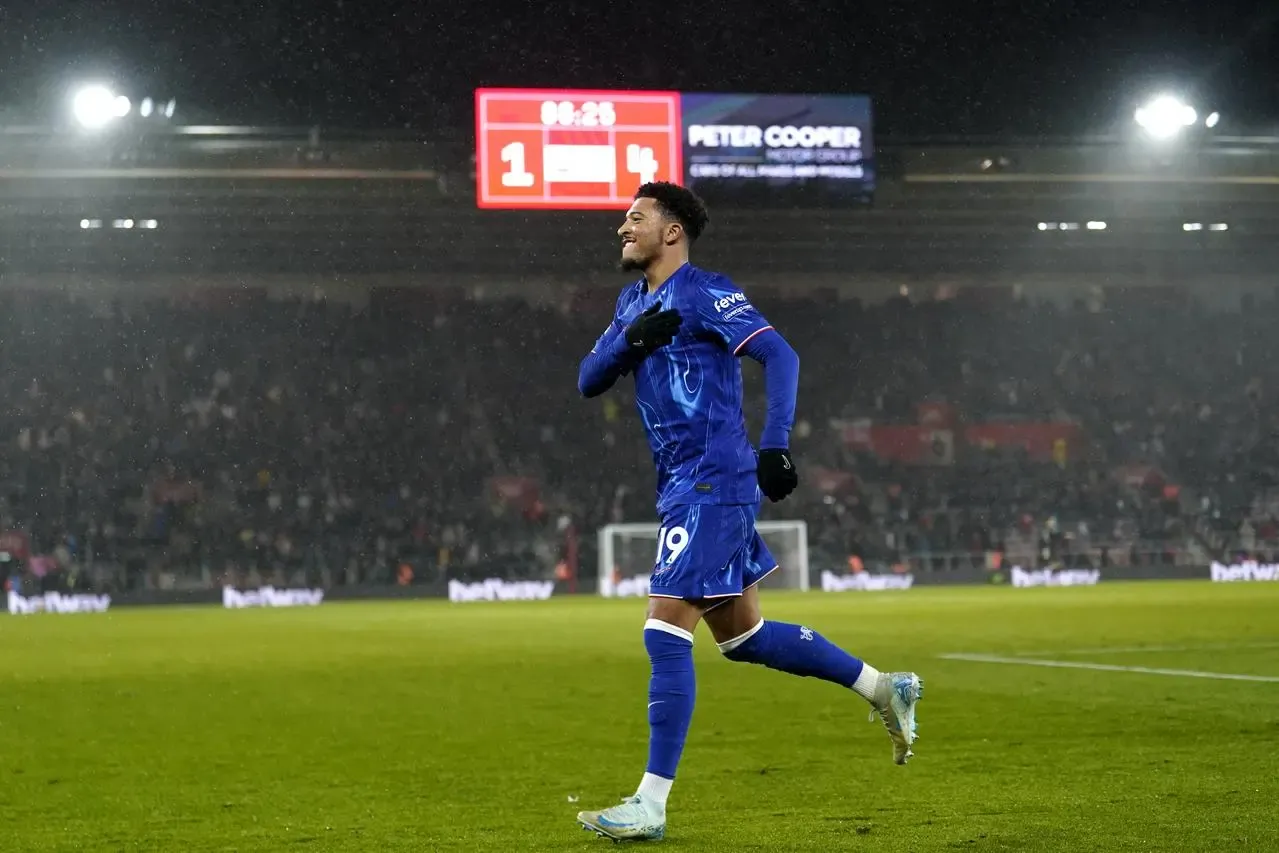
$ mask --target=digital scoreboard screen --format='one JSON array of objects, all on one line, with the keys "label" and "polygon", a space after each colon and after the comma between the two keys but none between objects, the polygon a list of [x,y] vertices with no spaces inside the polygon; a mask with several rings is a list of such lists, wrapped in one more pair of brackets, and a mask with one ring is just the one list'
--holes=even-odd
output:
[{"label": "digital scoreboard screen", "polygon": [[871,102],[868,96],[684,93],[665,91],[626,91],[479,89],[475,93],[477,205],[485,209],[626,209],[640,184],[653,180],[668,180],[698,189],[756,189],[779,191],[816,189],[839,198],[869,197],[874,189],[875,175],[871,130]]},{"label": "digital scoreboard screen", "polygon": [[683,94],[681,98],[685,184],[694,188],[705,185],[778,187],[818,186],[827,191],[848,191],[850,195],[868,195],[874,187],[874,164],[871,137],[871,102],[867,96],[720,94]]},{"label": "digital scoreboard screen", "polygon": [[480,208],[523,209],[626,209],[639,185],[656,179],[682,183],[680,94],[673,92],[496,89],[478,89],[475,96],[477,148],[477,203]]}]

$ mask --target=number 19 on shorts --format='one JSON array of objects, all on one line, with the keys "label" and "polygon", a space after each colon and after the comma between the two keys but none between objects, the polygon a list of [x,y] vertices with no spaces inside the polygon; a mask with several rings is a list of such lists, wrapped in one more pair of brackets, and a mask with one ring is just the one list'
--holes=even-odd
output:
[{"label": "number 19 on shorts", "polygon": [[657,564],[671,565],[688,546],[690,538],[688,531],[683,527],[679,526],[669,527],[664,527],[659,530],[657,558]]}]

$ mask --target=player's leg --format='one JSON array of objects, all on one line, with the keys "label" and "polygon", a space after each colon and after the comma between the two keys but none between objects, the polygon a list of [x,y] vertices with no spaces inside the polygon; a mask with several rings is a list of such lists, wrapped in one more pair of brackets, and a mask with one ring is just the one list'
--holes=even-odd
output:
[{"label": "player's leg", "polygon": [[644,643],[650,659],[651,671],[648,694],[648,714],[650,730],[648,761],[636,793],[618,805],[598,811],[582,811],[577,820],[587,829],[616,840],[656,840],[664,837],[666,805],[690,725],[695,697],[695,676],[692,657],[693,634],[702,611],[698,603],[677,598],[651,597],[644,627]]},{"label": "player's leg", "polygon": [[597,812],[579,812],[578,819],[587,828],[616,839],[656,839],[664,835],[666,806],[691,721],[695,698],[695,678],[692,655],[693,633],[703,611],[703,600],[707,594],[734,594],[741,591],[741,575],[723,570],[746,540],[747,528],[739,508],[695,505],[678,508],[663,518],[657,562],[650,583],[650,599],[643,635],[651,666],[647,703],[650,729],[648,764],[635,795],[617,806]]},{"label": "player's leg", "polygon": [[868,701],[872,701],[878,671],[829,641],[817,632],[806,626],[764,619],[760,611],[758,588],[752,585],[739,597],[707,610],[704,618],[722,653],[732,661],[755,663],[799,676],[819,678],[852,689]]},{"label": "player's leg", "polygon": [[702,613],[700,603],[682,599],[655,597],[650,598],[644,630],[644,642],[651,668],[647,704],[650,733],[648,762],[637,793],[660,805],[663,811],[670,792],[690,725],[695,702],[696,684],[692,653],[694,631]]},{"label": "player's leg", "polygon": [[757,533],[751,551],[751,558],[744,570],[745,588],[742,595],[707,610],[703,617],[724,656],[733,661],[753,663],[801,676],[819,678],[851,689],[872,705],[887,729],[894,746],[894,762],[904,764],[911,756],[916,729],[915,708],[922,691],[922,684],[914,673],[882,673],[834,644],[810,627],[763,619],[759,603],[758,582],[776,568],[776,563]]}]

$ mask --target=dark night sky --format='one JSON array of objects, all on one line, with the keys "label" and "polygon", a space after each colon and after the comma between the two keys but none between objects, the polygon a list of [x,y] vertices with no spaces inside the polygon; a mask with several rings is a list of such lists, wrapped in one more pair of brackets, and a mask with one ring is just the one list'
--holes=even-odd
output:
[{"label": "dark night sky", "polygon": [[208,111],[200,119],[224,122],[315,123],[376,127],[470,126],[470,91],[477,85],[541,85],[747,91],[867,92],[874,97],[881,133],[1072,133],[1100,130],[1129,112],[1136,99],[1160,85],[1197,94],[1196,104],[1224,113],[1223,129],[1279,131],[1279,1],[1157,2],[1131,0],[1001,3],[842,3],[837,0],[792,0],[754,5],[721,3],[483,2],[476,0],[315,0],[307,3],[228,0],[163,4],[134,0],[0,0],[0,101],[13,115],[29,111],[38,95],[47,109],[70,83],[91,76],[112,81],[128,94],[176,95],[189,120],[194,106]]}]

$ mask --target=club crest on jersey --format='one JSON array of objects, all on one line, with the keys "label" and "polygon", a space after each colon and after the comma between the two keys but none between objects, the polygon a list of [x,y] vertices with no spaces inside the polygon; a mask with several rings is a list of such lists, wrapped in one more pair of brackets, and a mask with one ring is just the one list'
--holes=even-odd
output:
[{"label": "club crest on jersey", "polygon": [[723,298],[716,300],[714,304],[718,313],[722,313],[725,310],[733,307],[736,305],[747,305],[747,300],[745,294],[741,292],[737,292]]}]

